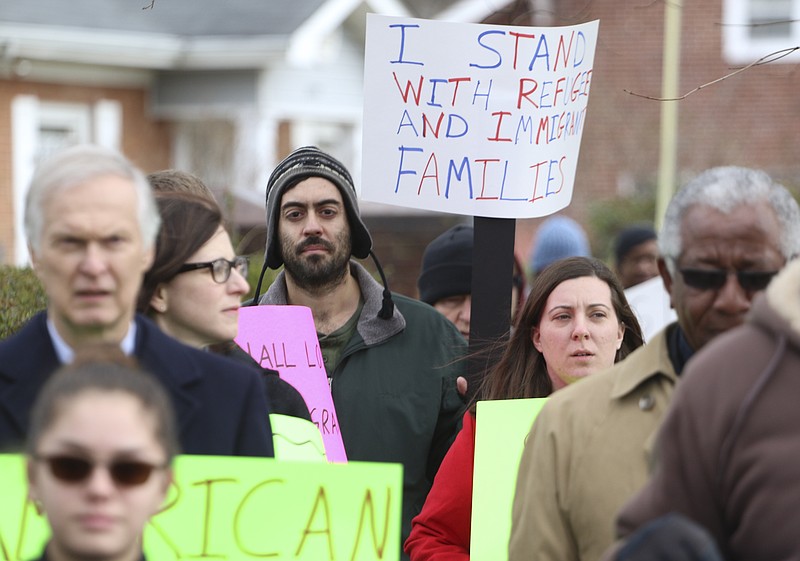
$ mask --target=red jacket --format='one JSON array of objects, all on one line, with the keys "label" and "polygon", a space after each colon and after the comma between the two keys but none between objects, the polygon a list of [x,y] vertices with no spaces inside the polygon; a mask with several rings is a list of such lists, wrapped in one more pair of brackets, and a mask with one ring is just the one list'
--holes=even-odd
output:
[{"label": "red jacket", "polygon": [[442,462],[421,512],[413,519],[411,532],[404,545],[404,549],[412,561],[469,561],[469,556],[475,438],[475,417],[468,411],[463,418],[463,426]]}]

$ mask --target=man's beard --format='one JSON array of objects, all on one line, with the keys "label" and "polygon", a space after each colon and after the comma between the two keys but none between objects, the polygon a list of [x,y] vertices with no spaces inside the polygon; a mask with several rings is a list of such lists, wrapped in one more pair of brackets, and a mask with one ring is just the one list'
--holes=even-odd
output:
[{"label": "man's beard", "polygon": [[[307,238],[294,247],[291,241],[281,237],[280,242],[285,271],[299,288],[309,291],[318,291],[324,288],[333,287],[340,284],[349,272],[349,261],[351,250],[350,236],[348,231],[342,231],[332,243],[317,237]],[[301,251],[310,245],[316,245],[324,247],[329,253],[325,254],[315,254],[304,256]]]}]

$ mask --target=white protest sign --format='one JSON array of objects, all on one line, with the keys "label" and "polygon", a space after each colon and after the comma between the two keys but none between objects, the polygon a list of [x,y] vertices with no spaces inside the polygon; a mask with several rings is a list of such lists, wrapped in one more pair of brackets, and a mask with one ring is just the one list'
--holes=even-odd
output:
[{"label": "white protest sign", "polygon": [[655,334],[669,324],[677,320],[677,315],[671,307],[669,294],[664,287],[660,275],[625,290],[625,294],[629,304],[636,315],[643,333],[645,341],[650,341]]},{"label": "white protest sign", "polygon": [[571,201],[581,137],[585,122],[599,22],[595,21],[571,27],[525,27],[454,23],[368,14],[365,62],[365,89],[361,199],[394,205],[482,217],[521,218],[546,216],[566,207]]}]

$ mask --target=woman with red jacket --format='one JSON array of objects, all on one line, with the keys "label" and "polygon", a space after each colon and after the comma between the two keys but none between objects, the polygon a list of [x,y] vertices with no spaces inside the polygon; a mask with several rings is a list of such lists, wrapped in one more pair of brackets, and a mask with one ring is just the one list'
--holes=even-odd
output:
[{"label": "woman with red jacket", "polygon": [[[478,394],[480,399],[504,399],[544,397],[568,384],[609,367],[643,344],[640,326],[626,299],[620,283],[611,271],[599,260],[585,257],[572,257],[554,262],[537,275],[523,309],[516,319],[514,329],[500,361],[487,375]],[[475,431],[475,404],[464,414],[463,427],[440,466],[421,513],[412,521],[412,532],[403,547],[412,561],[464,561],[469,559],[470,528]]]}]

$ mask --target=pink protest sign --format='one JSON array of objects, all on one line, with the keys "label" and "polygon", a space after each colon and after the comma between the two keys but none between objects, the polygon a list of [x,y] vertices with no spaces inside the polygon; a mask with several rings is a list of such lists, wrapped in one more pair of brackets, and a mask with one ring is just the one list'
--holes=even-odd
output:
[{"label": "pink protest sign", "polygon": [[235,340],[238,345],[246,351],[263,367],[276,369],[282,378],[291,384],[300,392],[309,408],[312,420],[320,428],[328,460],[334,462],[343,462],[347,461],[336,414],[310,308],[302,306],[280,306],[262,305],[241,308],[239,312],[239,333]]}]

